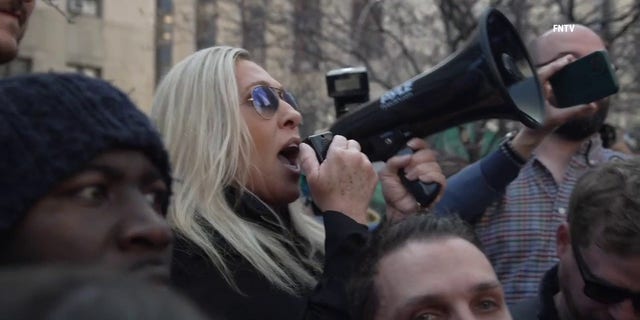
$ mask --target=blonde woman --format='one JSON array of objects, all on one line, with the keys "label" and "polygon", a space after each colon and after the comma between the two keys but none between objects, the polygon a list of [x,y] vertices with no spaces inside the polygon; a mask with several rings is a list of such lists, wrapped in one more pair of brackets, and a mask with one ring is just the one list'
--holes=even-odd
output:
[{"label": "blonde woman", "polygon": [[[372,165],[355,141],[337,135],[331,144],[325,161],[320,166],[310,146],[300,142],[299,127],[302,120],[294,97],[262,68],[251,61],[246,50],[230,47],[213,47],[196,52],[175,66],[159,85],[152,111],[152,117],[163,135],[171,157],[176,184],[168,219],[177,235],[172,272],[172,283],[212,315],[221,315],[227,319],[274,319],[345,318],[344,285],[348,277],[353,257],[367,239],[366,214],[378,177]],[[413,140],[412,147],[420,150],[411,157],[393,158],[385,170],[396,172],[403,166],[409,178],[445,183],[433,153],[418,140]],[[323,213],[324,226],[308,215],[290,212],[287,206],[299,197],[298,183],[301,172],[305,173],[316,205]],[[401,186],[396,176],[390,173],[384,182],[394,210],[401,213],[415,210],[415,202]]]}]

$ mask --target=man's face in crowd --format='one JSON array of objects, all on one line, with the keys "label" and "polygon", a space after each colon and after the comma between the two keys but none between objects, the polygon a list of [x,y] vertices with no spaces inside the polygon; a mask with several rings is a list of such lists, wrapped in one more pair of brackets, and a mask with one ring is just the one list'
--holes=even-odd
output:
[{"label": "man's face in crowd", "polygon": [[[537,40],[533,48],[536,65],[544,65],[553,61],[565,55],[569,54],[573,55],[576,59],[583,57],[595,51],[606,50],[605,45],[600,37],[591,30],[583,26],[577,25],[573,32],[547,32]],[[575,141],[580,141],[590,136],[599,131],[606,118],[609,108],[608,97],[607,98],[594,102],[599,107],[597,112],[593,115],[574,119],[567,122],[560,127],[555,132],[556,134],[568,140]]]},{"label": "man's face in crowd", "polygon": [[586,295],[584,291],[585,281],[582,274],[586,274],[586,280],[595,281],[600,289],[595,292],[609,298],[614,295],[607,288],[613,288],[614,292],[619,290],[640,293],[640,256],[631,256],[625,257],[606,252],[595,244],[591,244],[587,247],[572,246],[568,235],[568,228],[566,224],[561,226],[558,232],[559,276],[560,288],[563,296],[562,305],[559,310],[565,309],[567,313],[575,319],[594,320],[607,320],[640,319],[640,308],[634,308],[631,299],[627,299],[614,303],[602,303]]},{"label": "man's face in crowd", "polygon": [[168,281],[172,238],[172,233],[165,219],[162,204],[168,195],[168,188],[155,166],[139,151],[119,151],[105,152],[94,159],[83,169],[54,187],[47,195],[38,200],[14,229],[4,256],[11,263],[64,263],[95,264],[129,272],[151,280],[163,282]]},{"label": "man's face in crowd", "polygon": [[440,239],[418,240],[411,241],[381,259],[375,279],[375,286],[379,303],[375,319],[409,320],[416,319],[511,319],[504,298],[503,290],[491,265],[483,253],[471,243],[460,238],[446,237]]},{"label": "man's face in crowd", "polygon": [[26,30],[29,18],[34,8],[36,0],[0,0],[0,63],[6,63],[15,58],[18,52],[18,46]]}]

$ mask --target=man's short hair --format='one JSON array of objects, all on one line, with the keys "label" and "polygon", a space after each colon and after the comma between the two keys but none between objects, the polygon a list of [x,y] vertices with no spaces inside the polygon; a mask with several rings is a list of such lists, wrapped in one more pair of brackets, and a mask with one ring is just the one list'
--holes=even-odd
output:
[{"label": "man's short hair", "polygon": [[570,233],[573,243],[585,248],[594,242],[605,251],[624,256],[640,254],[640,159],[633,158],[606,163],[587,172],[579,179],[575,186],[569,203],[568,220],[570,227]]},{"label": "man's short hair", "polygon": [[427,215],[414,215],[396,224],[383,226],[373,236],[356,265],[353,275],[347,289],[349,305],[352,318],[356,320],[373,318],[377,311],[379,303],[375,286],[375,277],[378,271],[378,266],[382,258],[412,241],[426,241],[447,238],[461,238],[470,242],[482,251],[480,243],[471,227],[455,215],[444,217],[439,217],[431,214]]}]

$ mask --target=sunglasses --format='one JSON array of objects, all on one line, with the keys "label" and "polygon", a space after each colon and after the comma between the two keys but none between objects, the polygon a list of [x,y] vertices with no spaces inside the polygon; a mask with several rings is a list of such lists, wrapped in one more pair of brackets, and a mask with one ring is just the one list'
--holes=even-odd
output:
[{"label": "sunglasses", "polygon": [[625,288],[618,287],[605,282],[597,277],[590,271],[578,249],[578,245],[572,245],[573,253],[579,270],[585,284],[583,290],[584,294],[595,301],[605,304],[616,304],[628,299],[632,301],[634,309],[640,312],[640,292],[633,292]]},{"label": "sunglasses", "polygon": [[276,112],[280,104],[281,99],[293,107],[294,109],[299,110],[298,105],[293,95],[288,91],[278,88],[262,85],[254,87],[251,91],[251,98],[248,99],[252,104],[258,114],[265,119],[271,119]]}]

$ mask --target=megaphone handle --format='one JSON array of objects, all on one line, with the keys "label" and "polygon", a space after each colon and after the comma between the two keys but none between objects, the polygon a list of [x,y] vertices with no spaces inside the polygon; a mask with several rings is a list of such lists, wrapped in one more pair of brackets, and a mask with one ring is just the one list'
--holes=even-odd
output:
[{"label": "megaphone handle", "polygon": [[[410,180],[406,178],[404,169],[400,169],[398,173],[401,181],[404,186],[414,197],[420,206],[424,208],[428,207],[435,199],[439,193],[441,188],[440,184],[435,182],[427,183],[423,182],[419,180]],[[407,147],[401,150],[396,154],[401,155],[413,154],[413,150]]]}]

